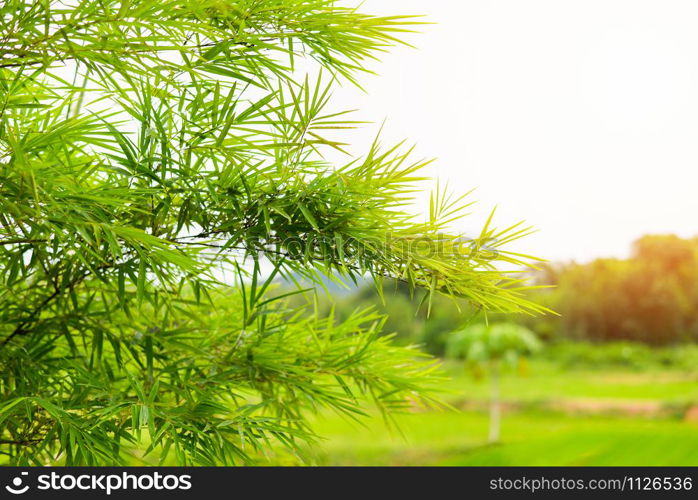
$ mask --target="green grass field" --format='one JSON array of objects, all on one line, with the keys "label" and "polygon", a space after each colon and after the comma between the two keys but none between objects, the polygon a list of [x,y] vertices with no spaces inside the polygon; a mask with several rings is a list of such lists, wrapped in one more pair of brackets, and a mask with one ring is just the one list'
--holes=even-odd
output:
[{"label": "green grass field", "polygon": [[454,377],[447,385],[453,392],[446,397],[455,407],[468,409],[463,411],[416,411],[398,418],[400,432],[388,429],[379,417],[373,418],[360,425],[330,414],[318,417],[315,430],[326,439],[313,456],[317,464],[332,465],[698,465],[698,421],[686,418],[689,408],[698,402],[698,377],[691,371],[654,368],[645,372],[618,369],[590,370],[563,369],[548,361],[532,362],[526,377],[510,372],[503,380],[502,397],[506,401],[501,443],[492,446],[486,442],[488,419],[486,411],[488,388],[486,381],[477,382],[459,366],[446,367]]},{"label": "green grass field", "polygon": [[[698,403],[698,373],[672,369],[653,368],[646,371],[625,370],[614,368],[598,370],[587,369],[564,369],[548,361],[536,361],[531,363],[524,377],[510,370],[502,379],[502,395],[504,399],[526,402],[549,400],[561,400],[598,398],[610,401],[616,400],[623,401],[631,400],[652,401],[662,404],[687,404],[693,402]],[[451,378],[445,385],[445,389],[457,393],[446,397],[450,400],[456,399],[479,400],[487,399],[489,388],[486,380],[475,380],[471,374],[458,365],[450,365],[446,367]]]}]

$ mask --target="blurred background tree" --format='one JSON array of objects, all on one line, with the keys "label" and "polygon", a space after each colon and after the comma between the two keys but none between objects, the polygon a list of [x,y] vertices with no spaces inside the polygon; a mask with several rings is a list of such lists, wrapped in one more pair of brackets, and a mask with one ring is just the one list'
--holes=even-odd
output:
[{"label": "blurred background tree", "polygon": [[482,369],[486,372],[491,384],[490,401],[490,408],[489,443],[495,443],[500,440],[501,419],[501,394],[500,381],[501,371],[504,365],[521,368],[526,357],[540,350],[541,344],[533,332],[526,328],[512,323],[498,323],[496,324],[475,324],[449,335],[447,340],[446,355],[452,359],[464,360],[469,364]]},{"label": "blurred background tree", "polygon": [[662,236],[645,236],[634,243],[632,255],[627,259],[600,259],[584,265],[571,264],[563,268],[559,275],[559,288],[552,298],[562,316],[552,329],[552,335],[599,341],[624,340],[638,341],[653,344],[665,344],[698,340],[698,318],[695,313],[698,308],[698,239],[682,239],[672,235]]}]

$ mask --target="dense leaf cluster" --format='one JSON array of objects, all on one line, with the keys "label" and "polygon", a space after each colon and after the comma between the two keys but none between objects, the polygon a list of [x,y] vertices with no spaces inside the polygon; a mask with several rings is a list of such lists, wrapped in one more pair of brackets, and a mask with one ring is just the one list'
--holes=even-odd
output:
[{"label": "dense leaf cluster", "polygon": [[275,279],[332,275],[347,279],[392,277],[415,287],[466,299],[487,310],[535,311],[540,308],[524,299],[519,279],[498,269],[498,263],[520,264],[529,258],[506,252],[500,247],[526,232],[516,227],[499,232],[488,223],[479,237],[466,243],[447,228],[463,214],[464,202],[440,192],[433,196],[429,218],[421,222],[405,211],[422,165],[400,147],[383,149],[377,141],[365,155],[334,166],[323,159],[322,150],[344,148],[332,134],[357,124],[343,112],[327,111],[331,88],[339,78],[355,82],[365,65],[414,22],[409,18],[369,16],[330,0],[6,0],[0,7],[0,451],[10,463],[116,464],[136,460],[207,464],[250,462],[282,445],[298,455],[313,435],[305,418],[306,410],[329,408],[351,415],[361,415],[361,401],[367,397],[388,413],[419,401],[431,403],[432,369],[413,349],[397,348],[379,334],[382,320],[369,311],[359,311],[341,322],[289,307],[273,292]]}]

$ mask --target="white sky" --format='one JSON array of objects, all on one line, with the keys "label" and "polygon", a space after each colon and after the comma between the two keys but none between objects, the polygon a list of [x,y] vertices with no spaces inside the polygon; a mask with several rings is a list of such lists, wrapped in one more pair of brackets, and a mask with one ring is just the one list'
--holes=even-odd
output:
[{"label": "white sky", "polygon": [[[672,232],[686,237],[698,234],[698,22],[698,1],[591,0],[581,1],[541,0],[367,0],[361,10],[382,14],[425,14],[435,25],[420,27],[423,34],[409,37],[418,49],[396,48],[375,67],[380,76],[363,78],[367,94],[347,86],[335,92],[334,106],[360,109],[360,117],[379,123],[388,118],[384,136],[388,142],[406,139],[417,144],[417,156],[439,158],[428,173],[449,181],[452,188],[461,192],[477,187],[478,212],[462,229],[473,231],[496,204],[500,226],[524,219],[540,232],[514,244],[513,250],[528,252],[553,260],[587,260],[600,256],[625,256],[632,241],[642,234]],[[364,150],[376,127],[351,135],[355,153]]]}]

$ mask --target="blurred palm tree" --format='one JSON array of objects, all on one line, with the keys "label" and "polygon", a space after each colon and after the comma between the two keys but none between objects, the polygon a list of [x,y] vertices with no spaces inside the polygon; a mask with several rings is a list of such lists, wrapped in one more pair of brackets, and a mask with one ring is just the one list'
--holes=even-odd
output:
[{"label": "blurred palm tree", "polygon": [[500,438],[501,418],[500,373],[503,364],[519,365],[525,357],[539,350],[542,344],[532,331],[525,327],[511,323],[488,324],[476,324],[451,334],[447,342],[446,355],[450,358],[463,360],[485,368],[489,375],[491,386],[489,438],[490,443],[498,442]]}]

